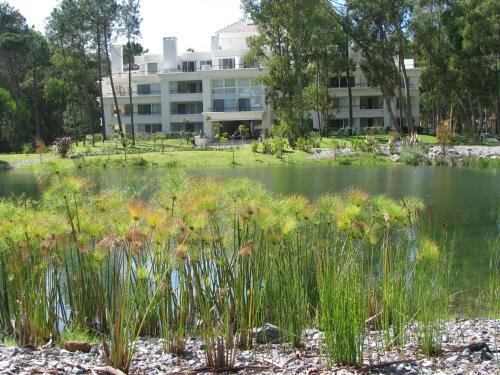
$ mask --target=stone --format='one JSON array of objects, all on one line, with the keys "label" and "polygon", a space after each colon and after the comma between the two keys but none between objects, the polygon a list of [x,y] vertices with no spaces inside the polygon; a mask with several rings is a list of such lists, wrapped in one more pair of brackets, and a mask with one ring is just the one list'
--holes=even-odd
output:
[{"label": "stone", "polygon": [[422,363],[422,367],[427,368],[431,367],[433,364],[433,362],[428,360],[427,360],[423,362]]},{"label": "stone", "polygon": [[445,363],[448,365],[455,363],[459,358],[459,356],[460,355],[457,354],[453,355],[449,357],[445,360]]},{"label": "stone", "polygon": [[74,352],[79,351],[86,353],[90,352],[92,348],[92,346],[90,343],[72,340],[71,340],[64,342],[64,349],[70,352]]},{"label": "stone", "polygon": [[275,343],[280,342],[280,331],[279,327],[269,323],[265,323],[262,327],[255,328],[253,332],[255,339],[258,344]]},{"label": "stone", "polygon": [[489,361],[494,359],[494,357],[490,350],[489,352],[486,348],[482,350],[481,353],[480,359],[483,361]]}]

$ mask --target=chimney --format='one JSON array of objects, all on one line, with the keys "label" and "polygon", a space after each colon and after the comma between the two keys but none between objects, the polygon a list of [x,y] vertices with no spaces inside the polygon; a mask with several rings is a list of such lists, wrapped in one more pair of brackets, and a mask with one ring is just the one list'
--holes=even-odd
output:
[{"label": "chimney", "polygon": [[111,69],[113,74],[122,74],[123,72],[123,46],[121,45],[111,45],[110,50],[111,65]]},{"label": "chimney", "polygon": [[212,36],[211,41],[211,50],[212,52],[220,50],[219,49],[219,36]]},{"label": "chimney", "polygon": [[167,70],[172,69],[177,69],[177,37],[164,37],[163,40],[163,68]]}]

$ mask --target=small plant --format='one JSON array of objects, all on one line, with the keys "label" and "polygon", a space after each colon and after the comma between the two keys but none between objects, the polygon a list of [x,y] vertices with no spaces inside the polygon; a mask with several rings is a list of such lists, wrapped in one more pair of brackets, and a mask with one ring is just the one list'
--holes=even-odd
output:
[{"label": "small plant", "polygon": [[72,141],[71,137],[68,136],[64,137],[56,138],[53,144],[54,147],[59,154],[62,158],[66,158],[72,144]]},{"label": "small plant", "polygon": [[22,149],[22,153],[24,154],[28,154],[33,153],[33,145],[30,143],[24,143]]},{"label": "small plant", "polygon": [[253,141],[250,146],[251,147],[251,151],[254,153],[258,153],[259,151],[259,143],[255,141]]},{"label": "small plant", "polygon": [[362,150],[365,152],[374,154],[380,151],[380,146],[376,138],[372,136],[368,135],[367,135],[364,140],[362,146]]},{"label": "small plant", "polygon": [[450,121],[441,121],[437,126],[436,133],[437,139],[439,144],[441,145],[443,154],[446,155],[446,148],[452,143],[453,139],[453,130]]}]

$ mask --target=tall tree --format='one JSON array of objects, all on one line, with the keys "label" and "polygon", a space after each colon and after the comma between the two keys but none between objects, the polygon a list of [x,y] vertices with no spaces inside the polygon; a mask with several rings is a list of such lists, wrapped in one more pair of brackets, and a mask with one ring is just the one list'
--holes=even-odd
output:
[{"label": "tall tree", "polygon": [[134,120],[132,83],[133,57],[133,43],[135,43],[135,39],[140,36],[140,24],[142,20],[139,8],[140,7],[139,0],[125,0],[121,5],[121,11],[120,30],[127,40],[126,50],[127,60],[129,104],[131,109],[130,113],[131,127],[132,144],[135,145],[135,131]]},{"label": "tall tree", "polygon": [[311,38],[317,31],[313,21],[318,8],[323,2],[319,0],[243,0],[242,3],[246,13],[252,18],[259,30],[260,35],[250,40],[251,54],[252,59],[261,61],[267,67],[267,74],[263,79],[266,89],[266,99],[272,106],[281,122],[286,123],[289,127],[289,137],[292,144],[297,137],[305,132],[304,120],[309,110],[303,89],[309,84],[311,77],[307,72],[310,59]]}]

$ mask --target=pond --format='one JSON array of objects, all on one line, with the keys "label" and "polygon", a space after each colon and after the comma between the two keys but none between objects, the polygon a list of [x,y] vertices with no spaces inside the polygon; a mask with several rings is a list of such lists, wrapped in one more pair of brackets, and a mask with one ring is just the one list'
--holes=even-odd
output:
[{"label": "pond", "polygon": [[[355,186],[373,194],[383,193],[396,198],[411,195],[419,197],[424,200],[426,206],[432,209],[432,213],[437,223],[447,220],[450,230],[455,236],[454,270],[456,274],[455,285],[461,289],[475,290],[474,295],[482,284],[489,264],[488,249],[500,246],[498,242],[494,243],[500,234],[500,172],[496,170],[482,170],[461,168],[396,166],[377,167],[329,166],[311,166],[306,167],[226,168],[222,169],[190,170],[188,174],[198,176],[210,176],[222,179],[239,178],[245,177],[259,182],[273,192],[287,194],[294,193],[301,194],[313,199],[327,192],[339,192],[350,186]],[[167,169],[87,169],[76,172],[102,188],[131,185],[138,189],[151,186],[154,181],[169,173]],[[0,197],[23,193],[33,197],[39,196],[41,189],[34,175],[27,171],[0,171]],[[457,214],[460,218],[460,223],[455,223]]]}]

